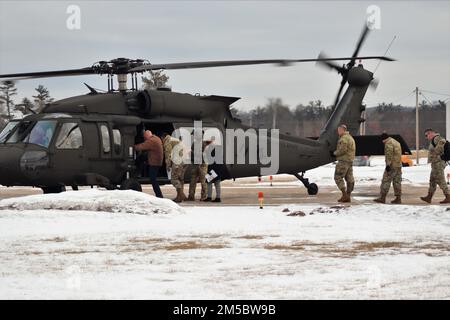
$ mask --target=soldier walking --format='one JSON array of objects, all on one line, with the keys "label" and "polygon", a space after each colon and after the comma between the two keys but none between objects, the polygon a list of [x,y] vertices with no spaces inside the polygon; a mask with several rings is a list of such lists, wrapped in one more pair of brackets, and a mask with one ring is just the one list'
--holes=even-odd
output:
[{"label": "soldier walking", "polygon": [[163,142],[163,146],[166,166],[166,170],[171,172],[171,184],[175,187],[177,194],[173,201],[177,202],[181,202],[187,199],[184,193],[184,183],[185,165],[183,162],[183,157],[184,149],[180,140],[173,137],[166,133],[162,135]]},{"label": "soldier walking", "polygon": [[393,184],[395,199],[390,203],[395,204],[401,204],[401,192],[402,170],[402,164],[401,160],[402,152],[400,143],[385,133],[381,134],[381,139],[384,144],[385,160],[386,165],[381,184],[380,189],[380,196],[372,201],[379,203],[386,203],[386,197],[389,191],[391,183]]},{"label": "soldier walking", "polygon": [[446,162],[440,158],[444,153],[444,146],[446,142],[446,139],[442,137],[432,129],[426,129],[425,134],[426,138],[430,141],[428,157],[428,163],[431,163],[431,171],[430,175],[428,195],[424,197],[420,197],[420,199],[428,203],[431,203],[434,194],[436,190],[437,184],[441,188],[445,196],[444,200],[439,202],[442,204],[450,203],[450,196],[447,184],[446,184],[444,171],[446,166]]},{"label": "soldier walking", "polygon": [[351,194],[354,188],[353,166],[353,162],[355,158],[355,152],[356,148],[354,139],[347,130],[346,125],[342,124],[337,129],[339,137],[337,145],[337,149],[333,153],[333,154],[338,162],[335,168],[334,179],[336,184],[342,193],[342,197],[337,202],[351,202]]},{"label": "soldier walking", "polygon": [[203,155],[206,146],[206,142],[202,142],[202,135],[198,137],[194,134],[194,144],[192,150],[193,151],[195,150],[195,143],[201,143],[202,147],[202,152],[200,155],[196,155],[195,152],[190,153],[192,154],[193,166],[192,164],[191,173],[189,189],[189,195],[187,199],[189,201],[195,201],[195,193],[197,182],[198,180],[201,185],[201,194],[200,201],[205,201],[207,197],[207,186],[206,177],[208,166],[205,161]]}]

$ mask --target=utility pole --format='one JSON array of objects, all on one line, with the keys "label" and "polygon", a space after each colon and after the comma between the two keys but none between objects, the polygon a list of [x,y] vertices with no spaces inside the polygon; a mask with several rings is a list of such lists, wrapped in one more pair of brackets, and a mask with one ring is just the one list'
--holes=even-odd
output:
[{"label": "utility pole", "polygon": [[360,131],[360,135],[363,136],[366,134],[366,111],[362,111],[361,116]]},{"label": "utility pole", "polygon": [[417,86],[415,90],[416,94],[416,165],[419,165],[419,97],[419,90]]},{"label": "utility pole", "polygon": [[276,129],[276,124],[277,112],[277,108],[275,105],[273,108],[273,112],[272,116],[273,114],[272,125],[272,129]]},{"label": "utility pole", "polygon": [[9,95],[9,92],[6,92],[6,101],[7,107],[8,117],[8,121],[12,120],[11,119],[10,101],[11,102]]}]

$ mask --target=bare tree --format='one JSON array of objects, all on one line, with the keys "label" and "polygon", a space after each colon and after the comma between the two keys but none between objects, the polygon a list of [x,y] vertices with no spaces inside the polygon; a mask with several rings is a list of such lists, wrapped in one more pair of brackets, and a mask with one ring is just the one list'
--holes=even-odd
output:
[{"label": "bare tree", "polygon": [[34,105],[31,100],[26,97],[24,98],[23,98],[20,104],[16,104],[15,107],[15,109],[22,113],[24,115],[30,114],[34,111],[31,110],[34,110]]},{"label": "bare tree", "polygon": [[155,89],[159,88],[166,87],[169,79],[169,76],[165,75],[163,70],[158,70],[156,71],[150,70],[150,76],[149,78],[145,77],[142,77],[143,84],[143,88],[146,89],[150,90],[151,89]]},{"label": "bare tree", "polygon": [[50,96],[48,89],[42,85],[40,85],[34,90],[36,90],[38,94],[34,96],[33,96],[35,103],[36,112],[40,112],[44,108],[45,104],[50,103],[55,100]]},{"label": "bare tree", "polygon": [[3,81],[0,86],[0,100],[2,100],[6,105],[7,115],[8,119],[11,119],[11,110],[13,106],[13,102],[12,97],[17,94],[17,88],[15,87],[15,83],[12,81]]}]

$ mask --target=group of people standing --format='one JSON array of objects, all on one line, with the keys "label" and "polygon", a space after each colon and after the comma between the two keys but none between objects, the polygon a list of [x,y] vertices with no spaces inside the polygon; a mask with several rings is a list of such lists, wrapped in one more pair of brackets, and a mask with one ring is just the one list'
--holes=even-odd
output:
[{"label": "group of people standing", "polygon": [[[220,184],[221,180],[221,176],[217,175],[207,182],[208,165],[203,158],[197,159],[191,167],[191,172],[188,198],[184,192],[184,180],[185,172],[188,166],[181,160],[193,153],[182,144],[181,140],[171,136],[167,133],[162,133],[161,138],[153,134],[149,129],[144,132],[144,142],[134,146],[136,151],[147,151],[147,160],[149,176],[156,197],[164,198],[157,180],[157,175],[165,158],[165,165],[168,177],[176,190],[176,196],[173,201],[178,202],[195,200],[195,193],[197,182],[201,183],[201,192],[200,201],[204,201],[221,202],[221,189]],[[202,142],[202,154],[208,146],[212,144],[212,140]],[[212,201],[212,185],[214,184],[216,191],[216,198]],[[173,158],[174,156],[178,157],[179,162]]]},{"label": "group of people standing", "polygon": [[[336,150],[332,152],[332,156],[336,158],[337,162],[335,169],[334,179],[342,194],[337,202],[351,202],[351,194],[354,189],[355,182],[353,175],[353,162],[355,158],[356,148],[355,141],[348,131],[346,126],[342,123],[337,130],[339,137]],[[373,200],[378,203],[386,203],[386,198],[392,183],[395,197],[391,202],[393,204],[402,204],[402,163],[401,159],[402,153],[401,144],[384,132],[379,138],[384,143],[385,162],[386,166],[384,171],[380,188],[380,196]],[[446,181],[444,171],[447,163],[441,157],[444,153],[445,139],[432,129],[425,129],[425,136],[430,143],[428,151],[428,162],[431,163],[431,170],[429,184],[428,195],[420,198],[423,201],[430,203],[438,185],[442,189],[445,199],[439,202],[442,204],[450,203],[450,195]]]},{"label": "group of people standing", "polygon": [[[157,175],[164,160],[169,179],[176,190],[175,202],[194,201],[197,182],[201,183],[201,190],[200,201],[221,202],[221,178],[220,174],[213,177],[208,177],[208,164],[202,159],[193,159],[193,153],[185,148],[180,140],[166,133],[159,137],[147,129],[144,133],[144,142],[136,145],[134,150],[141,151],[147,151],[147,158],[149,178],[156,196],[162,198],[163,194],[157,181]],[[351,197],[355,184],[353,173],[353,162],[355,158],[356,150],[355,141],[348,131],[346,126],[342,123],[337,130],[339,137],[336,150],[330,154],[337,160],[335,170],[334,179],[342,195],[337,201],[344,203],[351,202]],[[402,204],[402,153],[401,144],[384,132],[379,138],[384,145],[385,163],[386,164],[381,183],[379,197],[373,200],[378,203],[386,203],[386,198],[392,183],[395,197],[390,204]],[[428,160],[431,165],[428,194],[420,199],[430,204],[438,185],[442,189],[445,198],[439,203],[443,204],[450,203],[450,195],[444,172],[447,163],[441,157],[444,153],[445,139],[432,129],[427,129],[424,134],[430,143],[429,147]],[[173,156],[181,158],[191,156],[194,164],[191,166],[189,192],[187,198],[184,192],[184,177],[187,165],[180,161],[174,161]],[[213,142],[210,140],[202,142],[202,155]],[[212,201],[212,188],[214,184],[216,191],[216,198]]]}]

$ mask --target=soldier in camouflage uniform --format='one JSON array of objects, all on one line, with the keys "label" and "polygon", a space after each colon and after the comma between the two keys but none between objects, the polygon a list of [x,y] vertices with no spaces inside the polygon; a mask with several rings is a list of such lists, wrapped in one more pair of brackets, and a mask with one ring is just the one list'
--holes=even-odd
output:
[{"label": "soldier in camouflage uniform", "polygon": [[170,136],[166,132],[162,136],[163,141],[163,145],[166,167],[167,170],[171,172],[171,183],[175,188],[177,192],[177,196],[173,201],[177,202],[181,202],[187,199],[186,198],[183,188],[184,188],[184,183],[185,165],[183,162],[183,152],[185,151],[180,140]]},{"label": "soldier in camouflage uniform", "polygon": [[[195,192],[197,181],[199,181],[201,185],[201,194],[200,201],[204,201],[207,197],[207,187],[206,176],[208,168],[208,164],[206,164],[203,158],[203,153],[206,146],[206,142],[202,142],[201,137],[194,137],[194,143],[202,143],[202,153],[199,159],[195,158],[196,155],[193,149],[192,154],[193,164],[191,170],[191,175],[190,180],[188,201],[195,201]],[[193,147],[194,150],[194,144]]]},{"label": "soldier in camouflage uniform", "polygon": [[382,182],[380,188],[380,196],[373,201],[380,203],[386,203],[386,196],[389,191],[391,183],[393,184],[395,199],[390,203],[395,204],[401,204],[401,191],[402,171],[402,167],[401,158],[402,152],[400,143],[385,133],[381,134],[381,139],[385,146],[385,159],[386,167],[383,175]]},{"label": "soldier in camouflage uniform", "polygon": [[446,184],[444,171],[446,166],[446,162],[440,158],[444,154],[444,147],[446,140],[433,130],[428,128],[425,132],[426,138],[430,141],[428,159],[428,163],[431,163],[431,171],[430,175],[428,195],[424,197],[419,198],[427,203],[431,203],[432,198],[436,190],[437,184],[441,188],[445,196],[444,200],[440,202],[441,204],[450,203],[450,196],[447,184]]},{"label": "soldier in camouflage uniform", "polygon": [[[335,156],[338,162],[336,165],[334,177],[336,184],[342,193],[342,197],[337,202],[351,202],[351,193],[354,188],[353,166],[353,162],[355,158],[355,152],[356,148],[354,140],[348,131],[346,126],[342,124],[338,127],[337,132],[338,132],[339,138],[337,145],[337,149],[333,152],[333,156]],[[344,180],[344,178],[347,184],[347,189]]]}]

